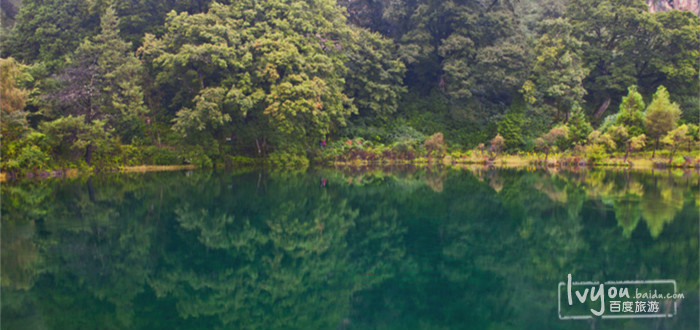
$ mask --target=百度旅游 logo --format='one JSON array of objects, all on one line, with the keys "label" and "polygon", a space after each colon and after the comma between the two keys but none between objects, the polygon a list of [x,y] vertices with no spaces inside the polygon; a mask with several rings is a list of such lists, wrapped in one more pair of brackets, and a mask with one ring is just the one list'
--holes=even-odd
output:
[{"label": "\u767e\u5ea6\u65c5\u6e38 logo", "polygon": [[558,289],[559,318],[563,320],[589,319],[594,317],[609,318],[665,318],[672,317],[676,314],[678,300],[683,299],[685,294],[677,293],[676,280],[645,280],[594,282],[574,282],[571,274],[568,274],[566,282],[559,282]]}]

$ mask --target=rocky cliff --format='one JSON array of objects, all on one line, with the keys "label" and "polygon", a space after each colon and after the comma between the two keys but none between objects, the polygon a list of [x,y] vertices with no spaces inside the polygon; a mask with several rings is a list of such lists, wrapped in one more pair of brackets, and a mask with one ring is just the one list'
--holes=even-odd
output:
[{"label": "rocky cliff", "polygon": [[667,11],[675,9],[686,11],[691,11],[696,15],[700,16],[700,7],[699,0],[646,0],[646,2],[649,6],[650,12],[656,12]]}]

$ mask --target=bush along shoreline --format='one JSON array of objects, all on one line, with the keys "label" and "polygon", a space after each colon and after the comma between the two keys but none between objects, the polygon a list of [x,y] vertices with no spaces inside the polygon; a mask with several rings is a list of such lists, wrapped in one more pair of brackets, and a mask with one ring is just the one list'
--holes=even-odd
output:
[{"label": "bush along shoreline", "polygon": [[[83,174],[121,172],[140,172],[215,168],[230,169],[261,168],[284,169],[303,169],[310,166],[323,167],[380,165],[444,166],[457,168],[461,165],[476,165],[509,168],[537,167],[544,168],[586,168],[609,167],[640,169],[656,169],[675,168],[700,170],[700,152],[697,141],[686,142],[683,146],[668,143],[666,148],[659,150],[623,151],[612,150],[608,152],[598,144],[578,145],[563,151],[556,146],[531,152],[520,151],[512,153],[503,151],[504,140],[499,134],[487,144],[481,144],[471,150],[447,146],[442,133],[437,133],[427,138],[405,140],[388,145],[359,138],[337,140],[308,150],[304,153],[275,152],[257,157],[237,156],[209,157],[200,150],[179,149],[169,147],[145,148],[143,153],[135,153],[106,157],[97,151],[91,165],[83,160],[73,163],[29,162],[40,166],[25,168],[15,167],[1,172],[0,177],[4,180],[40,178],[73,177]],[[122,150],[136,150],[130,146],[122,146]],[[60,165],[52,168],[46,163]],[[595,139],[600,138],[592,134]]]},{"label": "bush along shoreline", "polygon": [[[426,165],[479,164],[498,166],[568,166],[693,167],[697,165],[700,116],[699,73],[700,17],[694,12],[675,10],[656,12],[645,1],[577,0],[494,2],[486,8],[478,2],[404,1],[291,0],[183,1],[138,1],[24,0],[14,18],[3,23],[0,47],[0,173],[12,178],[68,176],[83,173],[200,168],[298,168],[344,164],[381,163]],[[602,28],[605,34],[589,33]]]}]

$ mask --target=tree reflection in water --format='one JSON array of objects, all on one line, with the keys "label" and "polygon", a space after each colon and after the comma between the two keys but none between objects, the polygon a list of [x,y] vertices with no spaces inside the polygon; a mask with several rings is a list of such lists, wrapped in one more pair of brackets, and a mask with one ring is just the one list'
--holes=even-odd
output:
[{"label": "tree reflection in water", "polygon": [[320,171],[304,173],[259,172],[235,174],[200,171],[193,172],[134,174],[35,182],[16,182],[2,185],[2,329],[41,328],[194,329],[458,329],[474,327],[508,329],[589,329],[591,325],[584,322],[558,321],[556,286],[569,273],[592,280],[675,279],[686,296],[676,317],[658,322],[598,320],[594,327],[698,329],[698,173],[558,172],[499,170],[478,168],[462,171],[411,168],[405,171],[379,169]]}]

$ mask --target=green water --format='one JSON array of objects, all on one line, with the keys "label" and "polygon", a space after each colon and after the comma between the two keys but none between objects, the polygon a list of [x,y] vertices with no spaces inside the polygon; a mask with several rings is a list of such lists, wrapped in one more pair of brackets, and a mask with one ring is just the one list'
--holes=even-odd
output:
[{"label": "green water", "polygon": [[[631,173],[602,171],[570,173],[482,170],[458,171],[405,169],[396,171],[312,170],[304,173],[254,172],[239,174],[204,171],[116,175],[2,184],[2,329],[689,329],[698,330],[699,232],[698,173],[668,172]],[[612,320],[559,320],[557,283],[566,281],[570,272],[577,281],[676,280],[678,292],[685,294],[672,318]]]}]

